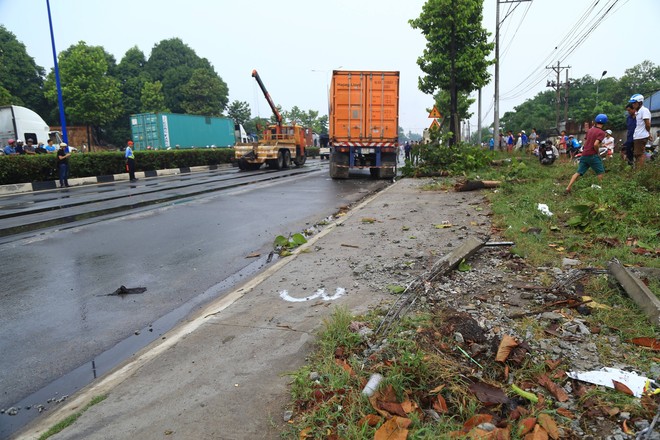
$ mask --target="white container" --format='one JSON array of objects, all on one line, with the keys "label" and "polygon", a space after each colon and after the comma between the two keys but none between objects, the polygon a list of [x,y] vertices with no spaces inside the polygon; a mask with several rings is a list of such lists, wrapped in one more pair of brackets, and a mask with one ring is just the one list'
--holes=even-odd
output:
[{"label": "white container", "polygon": [[362,395],[363,394],[369,397],[373,395],[383,378],[382,374],[375,373],[371,375],[371,376],[368,382],[362,391]]}]

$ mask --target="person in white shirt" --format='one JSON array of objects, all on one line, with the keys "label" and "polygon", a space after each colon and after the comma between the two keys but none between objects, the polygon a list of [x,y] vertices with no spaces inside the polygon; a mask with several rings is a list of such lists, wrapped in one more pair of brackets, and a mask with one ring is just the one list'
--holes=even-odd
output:
[{"label": "person in white shirt", "polygon": [[647,142],[653,140],[650,130],[651,124],[651,114],[648,108],[643,106],[644,96],[640,94],[633,94],[629,101],[633,106],[636,111],[636,127],[633,136],[633,153],[635,164],[640,167],[643,166],[645,158],[645,149]]},{"label": "person in white shirt", "polygon": [[599,149],[599,155],[604,158],[610,158],[613,154],[615,145],[615,141],[612,135],[612,131],[608,129],[606,132],[606,136],[603,140]]}]

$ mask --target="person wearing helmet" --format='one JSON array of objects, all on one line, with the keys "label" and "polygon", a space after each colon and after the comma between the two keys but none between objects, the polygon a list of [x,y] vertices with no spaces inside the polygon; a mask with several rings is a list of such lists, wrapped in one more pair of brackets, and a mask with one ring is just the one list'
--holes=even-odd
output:
[{"label": "person wearing helmet", "polygon": [[135,176],[135,157],[132,149],[133,145],[133,142],[129,140],[125,151],[126,167],[127,171],[129,174],[129,178],[132,183],[138,180]]},{"label": "person wearing helmet", "polygon": [[572,134],[568,136],[567,144],[568,154],[571,160],[577,159],[576,158],[577,154],[579,153],[582,146],[581,146],[579,141],[575,138],[576,137]]},{"label": "person wearing helmet", "polygon": [[651,114],[648,108],[643,105],[644,96],[640,94],[633,94],[629,100],[636,112],[636,127],[633,136],[633,151],[634,161],[637,166],[643,166],[645,158],[646,143],[653,140],[651,133]]},{"label": "person wearing helmet", "polygon": [[599,149],[599,155],[604,158],[610,158],[613,154],[615,146],[615,140],[612,134],[612,130],[606,130],[606,135]]},{"label": "person wearing helmet", "polygon": [[603,114],[598,114],[594,120],[594,126],[588,130],[585,138],[583,151],[579,161],[577,172],[572,176],[565,192],[570,193],[573,185],[579,177],[584,175],[589,168],[593,169],[597,176],[599,182],[602,182],[602,178],[605,171],[602,161],[598,153],[598,149],[606,135],[603,127],[608,121],[607,115]]}]

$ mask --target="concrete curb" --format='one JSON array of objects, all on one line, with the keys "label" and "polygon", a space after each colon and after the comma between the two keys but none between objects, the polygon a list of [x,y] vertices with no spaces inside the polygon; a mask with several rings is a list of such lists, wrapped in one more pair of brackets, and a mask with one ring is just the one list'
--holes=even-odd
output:
[{"label": "concrete curb", "polygon": [[[207,166],[185,167],[180,168],[137,172],[135,174],[138,179],[143,178],[167,176],[182,174],[187,174],[227,168],[231,168],[232,164],[220,164]],[[16,184],[0,185],[0,196],[47,190],[57,189],[59,182],[56,180]],[[94,176],[79,178],[69,179],[69,186],[77,186],[129,181],[128,173],[121,173],[121,174]]]},{"label": "concrete curb", "polygon": [[625,267],[617,262],[610,262],[608,265],[609,272],[614,276],[624,289],[629,296],[644,312],[651,323],[655,325],[660,325],[660,301],[648,287]]}]

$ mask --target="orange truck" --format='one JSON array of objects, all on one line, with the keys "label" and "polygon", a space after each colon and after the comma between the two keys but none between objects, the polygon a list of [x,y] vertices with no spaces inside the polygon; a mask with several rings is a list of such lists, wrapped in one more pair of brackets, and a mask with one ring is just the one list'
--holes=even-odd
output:
[{"label": "orange truck", "polygon": [[329,168],[332,179],[348,179],[350,169],[369,169],[372,176],[376,178],[394,178],[397,170],[399,109],[399,71],[340,71],[334,70],[330,90],[329,121],[330,161]]}]

